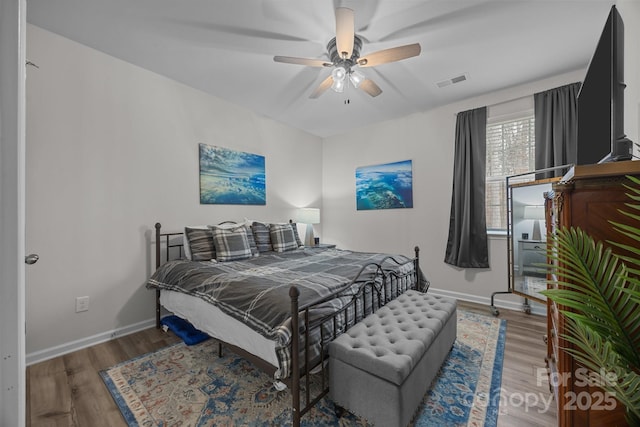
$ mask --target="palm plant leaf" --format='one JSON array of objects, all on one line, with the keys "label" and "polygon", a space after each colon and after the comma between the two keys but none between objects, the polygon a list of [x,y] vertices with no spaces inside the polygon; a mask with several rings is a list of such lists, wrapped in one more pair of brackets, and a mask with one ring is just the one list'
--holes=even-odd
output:
[{"label": "palm plant leaf", "polygon": [[598,333],[579,321],[570,318],[566,324],[568,333],[564,338],[573,343],[576,349],[584,349],[584,354],[581,350],[571,349],[566,350],[577,360],[590,370],[600,375],[596,383],[605,391],[615,397],[627,408],[629,420],[640,419],[640,375],[632,369],[620,363],[620,355],[616,353],[610,342],[606,340]]},{"label": "palm plant leaf", "polygon": [[579,317],[582,322],[611,341],[614,349],[622,355],[627,362],[640,367],[640,316],[634,315],[638,306],[630,294],[620,290],[629,287],[627,270],[610,248],[605,249],[600,242],[596,244],[593,239],[579,228],[559,229],[557,235],[551,237],[552,245],[548,255],[550,259],[558,261],[549,266],[557,280],[551,282],[560,285],[560,289],[549,289],[541,293],[570,310],[563,310]]},{"label": "palm plant leaf", "polygon": [[[638,211],[638,214],[620,210],[622,214],[640,223],[640,180],[632,176],[626,177],[639,187],[624,185],[629,192],[626,196],[638,203],[627,203],[626,206],[631,209]],[[636,266],[640,267],[640,245],[636,246],[630,245],[625,245],[615,241],[608,241],[612,245],[621,248],[634,255],[620,257],[630,266]],[[614,230],[622,234],[630,239],[640,243],[640,229],[631,225],[610,221],[613,226]],[[633,268],[632,272],[637,275],[640,275],[640,270]]]}]

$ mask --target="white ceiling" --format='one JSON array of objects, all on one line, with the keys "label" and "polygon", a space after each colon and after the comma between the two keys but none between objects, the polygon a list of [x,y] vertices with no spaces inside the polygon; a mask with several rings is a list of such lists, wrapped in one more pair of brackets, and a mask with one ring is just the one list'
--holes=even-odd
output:
[{"label": "white ceiling", "polygon": [[[395,118],[504,88],[587,67],[613,1],[611,0],[323,0],[27,0],[27,22],[247,108],[259,114],[322,137],[334,135],[375,122]],[[318,99],[308,99],[314,88],[330,74],[330,70],[273,62],[273,55],[328,59],[326,45],[335,34],[334,8],[340,6],[354,8],[356,33],[365,41],[360,56],[383,49],[418,42],[423,46],[421,56],[360,70],[379,85],[384,93],[374,98],[352,87],[339,94],[329,90]],[[466,73],[468,81],[441,88],[435,83]]]}]

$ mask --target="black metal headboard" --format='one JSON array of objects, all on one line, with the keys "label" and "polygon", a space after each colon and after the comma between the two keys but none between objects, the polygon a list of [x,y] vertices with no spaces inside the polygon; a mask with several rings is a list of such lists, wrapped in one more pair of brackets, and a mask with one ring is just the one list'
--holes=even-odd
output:
[{"label": "black metal headboard", "polygon": [[155,224],[156,234],[156,239],[155,243],[156,247],[156,270],[162,263],[163,259],[161,253],[161,249],[164,242],[165,252],[164,263],[170,260],[171,248],[178,248],[180,257],[184,256],[184,247],[182,238],[178,240],[174,238],[183,235],[183,232],[164,233],[161,232],[161,225],[159,222]]}]

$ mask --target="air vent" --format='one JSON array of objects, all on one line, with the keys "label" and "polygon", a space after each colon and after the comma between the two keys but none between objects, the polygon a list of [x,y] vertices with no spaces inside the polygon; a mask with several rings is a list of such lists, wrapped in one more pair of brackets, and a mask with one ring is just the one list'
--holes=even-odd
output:
[{"label": "air vent", "polygon": [[436,84],[439,88],[443,88],[451,85],[465,81],[468,79],[467,74],[464,74],[444,80],[437,82]]}]

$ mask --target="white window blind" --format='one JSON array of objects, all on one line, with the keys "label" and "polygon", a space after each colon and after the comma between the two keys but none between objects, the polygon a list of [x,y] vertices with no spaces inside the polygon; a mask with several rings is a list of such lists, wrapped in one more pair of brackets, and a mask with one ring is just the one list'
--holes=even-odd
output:
[{"label": "white window blind", "polygon": [[506,192],[506,177],[535,170],[535,134],[534,117],[532,113],[522,117],[487,124],[486,145],[486,214],[487,230],[492,231],[506,231],[507,225]]}]

